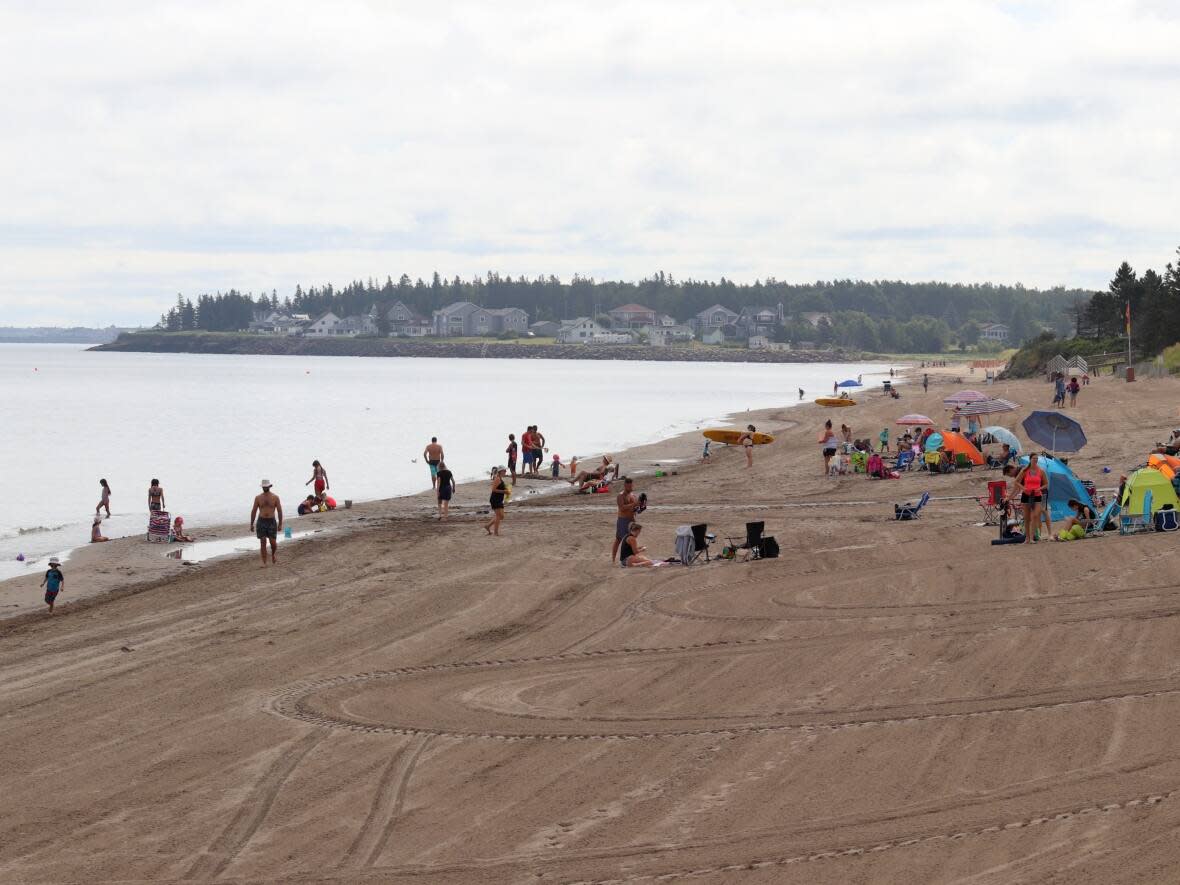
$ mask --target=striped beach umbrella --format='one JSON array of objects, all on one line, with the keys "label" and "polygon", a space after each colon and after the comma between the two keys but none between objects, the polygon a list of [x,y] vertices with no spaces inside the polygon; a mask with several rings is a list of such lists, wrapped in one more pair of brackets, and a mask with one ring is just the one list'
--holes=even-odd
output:
[{"label": "striped beach umbrella", "polygon": [[995,414],[1012,411],[1020,408],[1017,404],[1002,398],[994,398],[981,401],[968,403],[955,407],[959,415],[966,417]]},{"label": "striped beach umbrella", "polygon": [[981,392],[973,390],[963,390],[951,395],[944,399],[944,405],[950,408],[975,402],[985,401],[990,398]]}]

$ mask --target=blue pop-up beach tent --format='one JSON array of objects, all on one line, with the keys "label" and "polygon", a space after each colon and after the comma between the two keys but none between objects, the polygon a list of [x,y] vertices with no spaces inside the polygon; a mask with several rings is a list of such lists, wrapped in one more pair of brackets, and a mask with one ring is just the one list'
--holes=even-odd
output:
[{"label": "blue pop-up beach tent", "polygon": [[[1067,503],[1072,499],[1094,508],[1093,502],[1085,488],[1068,466],[1059,460],[1042,455],[1038,460],[1039,465],[1049,478],[1049,503],[1050,515],[1053,520],[1063,519],[1074,514]],[[1027,466],[1029,458],[1025,456],[1018,459],[1021,467]]]}]

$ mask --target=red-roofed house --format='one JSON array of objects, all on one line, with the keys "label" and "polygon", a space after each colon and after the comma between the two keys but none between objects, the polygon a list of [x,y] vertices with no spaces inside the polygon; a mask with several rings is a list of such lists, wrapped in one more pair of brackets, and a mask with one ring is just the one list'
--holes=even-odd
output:
[{"label": "red-roofed house", "polygon": [[611,310],[608,313],[615,328],[632,328],[636,329],[646,326],[652,326],[657,324],[658,315],[656,311],[644,306],[636,304],[627,304]]}]

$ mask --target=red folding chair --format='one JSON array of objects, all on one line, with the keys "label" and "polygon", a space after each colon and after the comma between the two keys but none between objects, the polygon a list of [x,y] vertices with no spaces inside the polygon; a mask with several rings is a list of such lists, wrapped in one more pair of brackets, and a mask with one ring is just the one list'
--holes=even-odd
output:
[{"label": "red folding chair", "polygon": [[985,524],[990,525],[999,524],[1001,513],[1006,504],[1007,482],[1003,480],[988,481],[987,487],[988,492],[986,497],[980,497],[976,499],[984,514]]}]

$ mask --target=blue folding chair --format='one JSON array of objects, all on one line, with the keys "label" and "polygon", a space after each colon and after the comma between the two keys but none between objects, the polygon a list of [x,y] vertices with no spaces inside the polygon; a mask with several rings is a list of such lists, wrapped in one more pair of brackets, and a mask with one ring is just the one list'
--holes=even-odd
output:
[{"label": "blue folding chair", "polygon": [[929,491],[923,493],[917,504],[909,503],[901,505],[895,505],[895,520],[909,520],[916,519],[919,515],[922,509],[928,504],[931,497]]},{"label": "blue folding chair", "polygon": [[1152,530],[1152,493],[1149,489],[1144,495],[1144,503],[1142,515],[1137,515],[1129,513],[1123,513],[1120,522],[1120,534],[1130,534]]}]

